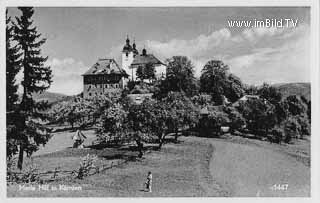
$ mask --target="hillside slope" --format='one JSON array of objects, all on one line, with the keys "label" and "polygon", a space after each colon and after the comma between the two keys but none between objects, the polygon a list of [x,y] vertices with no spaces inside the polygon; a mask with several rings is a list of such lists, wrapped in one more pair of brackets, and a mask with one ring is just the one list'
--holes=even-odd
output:
[{"label": "hillside slope", "polygon": [[73,97],[72,96],[68,96],[60,93],[55,93],[46,91],[40,94],[33,94],[33,98],[37,101],[48,101],[49,103],[53,103],[68,99],[69,98]]},{"label": "hillside slope", "polygon": [[281,84],[274,84],[273,86],[277,88],[281,92],[284,97],[284,98],[291,95],[303,96],[309,100],[311,100],[311,87],[310,83],[283,83]]}]

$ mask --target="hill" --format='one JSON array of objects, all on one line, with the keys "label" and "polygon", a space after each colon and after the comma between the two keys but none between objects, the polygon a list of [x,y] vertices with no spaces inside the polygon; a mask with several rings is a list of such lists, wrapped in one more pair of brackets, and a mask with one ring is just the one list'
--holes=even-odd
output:
[{"label": "hill", "polygon": [[282,94],[284,98],[291,95],[303,96],[310,101],[311,99],[311,87],[310,83],[283,83],[279,84],[274,84],[273,86],[277,88]]},{"label": "hill", "polygon": [[49,103],[53,103],[58,102],[64,100],[68,100],[66,99],[72,98],[72,96],[68,96],[60,93],[55,93],[46,91],[40,94],[33,94],[33,98],[37,101],[45,101],[45,100],[49,102]]}]

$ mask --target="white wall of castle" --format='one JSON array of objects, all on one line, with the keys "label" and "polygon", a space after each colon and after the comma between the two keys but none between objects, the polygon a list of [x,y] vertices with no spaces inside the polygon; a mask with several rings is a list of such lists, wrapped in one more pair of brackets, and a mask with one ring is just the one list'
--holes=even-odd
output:
[{"label": "white wall of castle", "polygon": [[131,70],[130,66],[132,63],[134,59],[133,52],[128,52],[128,54],[125,52],[123,52],[122,55],[122,67],[126,72],[129,76],[128,79],[131,80],[132,80],[132,75],[135,81],[136,77],[136,73],[134,70],[132,73],[132,68]]},{"label": "white wall of castle", "polygon": [[156,72],[155,74],[157,79],[159,79],[163,77],[166,77],[166,68],[168,68],[164,65],[157,65],[155,68],[155,72]]}]

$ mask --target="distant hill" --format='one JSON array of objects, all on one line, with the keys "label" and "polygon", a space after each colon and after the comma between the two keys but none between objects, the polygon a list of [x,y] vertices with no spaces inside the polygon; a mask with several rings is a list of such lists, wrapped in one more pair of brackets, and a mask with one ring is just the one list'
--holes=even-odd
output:
[{"label": "distant hill", "polygon": [[284,98],[291,95],[303,96],[309,100],[310,102],[311,98],[311,87],[310,83],[282,83],[280,84],[274,84],[273,86],[277,88],[282,94]]},{"label": "distant hill", "polygon": [[33,98],[37,101],[45,101],[45,100],[49,102],[50,103],[55,103],[63,100],[67,100],[72,98],[74,96],[69,96],[59,93],[55,93],[46,91],[40,94],[33,94]]}]

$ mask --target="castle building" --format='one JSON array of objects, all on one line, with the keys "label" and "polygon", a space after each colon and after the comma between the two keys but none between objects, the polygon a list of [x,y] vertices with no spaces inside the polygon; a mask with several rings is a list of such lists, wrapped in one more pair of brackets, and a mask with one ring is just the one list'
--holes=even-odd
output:
[{"label": "castle building", "polygon": [[99,96],[111,95],[113,93],[120,93],[123,88],[125,84],[125,80],[128,76],[126,72],[122,69],[119,66],[114,59],[99,59],[89,70],[82,75],[84,84],[83,91],[83,98],[88,99]]},{"label": "castle building", "polygon": [[114,59],[99,59],[88,71],[83,74],[83,98],[88,99],[93,98],[99,96],[111,95],[113,93],[117,93],[121,92],[126,85],[129,80],[136,81],[136,71],[139,66],[145,67],[147,64],[151,64],[155,67],[156,77],[158,79],[164,78],[166,73],[166,66],[158,59],[152,54],[147,54],[145,47],[142,51],[141,56],[136,48],[135,42],[131,45],[128,36],[126,42],[123,48],[122,53],[122,67],[121,69]]},{"label": "castle building", "polygon": [[153,64],[155,68],[155,74],[157,79],[160,79],[165,77],[166,73],[166,67],[164,63],[163,63],[152,54],[147,54],[147,50],[144,48],[141,55],[140,56],[135,43],[136,42],[134,42],[131,47],[129,38],[127,36],[126,43],[123,48],[122,53],[122,69],[126,71],[126,72],[129,76],[128,79],[133,81],[137,81],[136,71],[139,66],[145,67],[148,64]]}]

